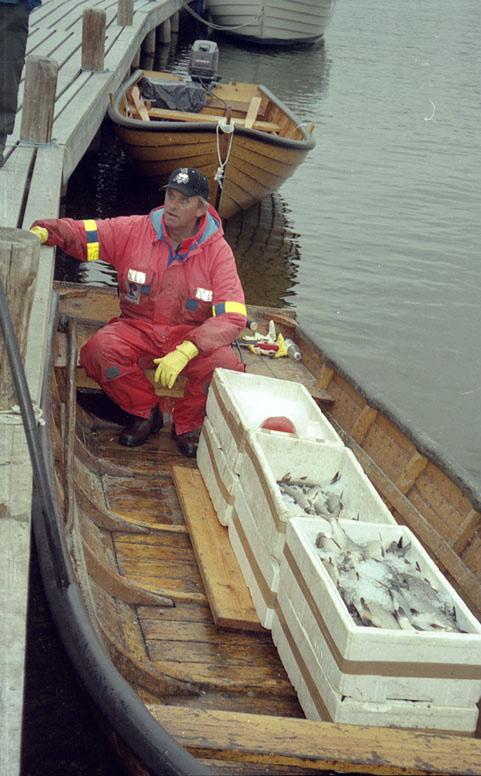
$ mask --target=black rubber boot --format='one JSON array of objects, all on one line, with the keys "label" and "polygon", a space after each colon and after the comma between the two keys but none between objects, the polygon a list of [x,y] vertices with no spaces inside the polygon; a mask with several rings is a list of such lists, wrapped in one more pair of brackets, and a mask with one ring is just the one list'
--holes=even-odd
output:
[{"label": "black rubber boot", "polygon": [[158,405],[156,405],[147,419],[134,416],[132,421],[128,426],[124,428],[118,439],[119,444],[131,447],[139,446],[145,443],[149,435],[156,433],[163,427],[163,418]]},{"label": "black rubber boot", "polygon": [[187,457],[196,457],[199,440],[202,427],[193,430],[180,435],[176,434],[174,427],[172,427],[172,437],[176,440],[178,449],[181,454]]}]

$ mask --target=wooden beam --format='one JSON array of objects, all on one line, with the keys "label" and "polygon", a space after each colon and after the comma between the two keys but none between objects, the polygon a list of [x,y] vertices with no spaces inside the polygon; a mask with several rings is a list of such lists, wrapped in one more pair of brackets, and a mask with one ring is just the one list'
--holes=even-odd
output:
[{"label": "wooden beam", "polygon": [[[29,319],[36,286],[36,278],[38,271],[40,243],[37,237],[26,231],[0,227],[0,282],[8,305],[13,328],[17,337],[20,354],[23,361],[26,353]],[[19,404],[8,359],[5,346],[5,338],[0,336],[0,411],[7,411],[14,405]]]},{"label": "wooden beam", "polygon": [[215,623],[220,627],[246,630],[263,631],[253,605],[251,597],[230,544],[227,529],[220,524],[199,470],[174,465],[173,470],[174,480],[186,523],[188,529]]},{"label": "wooden beam", "polygon": [[414,484],[417,479],[424,470],[429,462],[427,458],[418,453],[415,453],[408,462],[404,470],[395,483],[396,485],[402,493],[407,494]]},{"label": "wooden beam", "polygon": [[139,88],[136,84],[131,90],[130,95],[137,111],[143,121],[150,121],[150,116],[146,106],[140,94]]},{"label": "wooden beam", "polygon": [[356,442],[361,443],[365,438],[369,430],[375,421],[378,414],[377,410],[366,405],[361,412],[355,423],[351,433],[352,437]]},{"label": "wooden beam", "polygon": [[[204,123],[212,123],[217,124],[220,118],[218,115],[180,111],[158,108],[152,108],[149,112],[151,119],[164,120],[169,120]],[[259,121],[255,121],[251,128],[261,131],[273,133],[279,132],[280,128],[279,124],[273,122]],[[234,118],[233,121],[236,126],[245,127],[245,119],[238,118]]]},{"label": "wooden beam", "polygon": [[249,105],[245,119],[245,128],[251,128],[256,120],[261,104],[262,98],[258,96],[254,96],[251,100]]},{"label": "wooden beam", "polygon": [[353,773],[407,775],[414,776],[422,774],[481,775],[481,743],[480,739],[382,727],[343,724],[246,713],[174,706],[148,704],[149,713],[183,746],[198,757],[226,762],[232,767],[237,763],[240,771],[249,764],[258,766],[260,772],[278,773],[277,767],[291,766],[305,771]]}]

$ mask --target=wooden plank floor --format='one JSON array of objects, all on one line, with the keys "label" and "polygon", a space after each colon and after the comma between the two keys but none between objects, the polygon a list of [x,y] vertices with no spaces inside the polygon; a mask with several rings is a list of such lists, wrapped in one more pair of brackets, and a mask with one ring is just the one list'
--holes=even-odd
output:
[{"label": "wooden plank floor", "polygon": [[[14,132],[8,136],[5,155],[6,163],[0,170],[0,226],[28,228],[33,219],[40,217],[57,217],[59,210],[62,190],[94,138],[105,116],[109,101],[109,95],[115,91],[129,73],[133,61],[146,35],[183,7],[183,0],[134,0],[133,24],[125,28],[117,24],[117,0],[78,0],[74,3],[69,0],[43,0],[43,5],[31,12],[26,55],[52,58],[59,66],[52,137],[52,143],[36,146],[19,141],[23,102],[24,82],[23,77],[19,88],[17,113]],[[106,11],[106,32],[104,68],[102,72],[82,71],[81,65],[82,15],[87,8]]]}]

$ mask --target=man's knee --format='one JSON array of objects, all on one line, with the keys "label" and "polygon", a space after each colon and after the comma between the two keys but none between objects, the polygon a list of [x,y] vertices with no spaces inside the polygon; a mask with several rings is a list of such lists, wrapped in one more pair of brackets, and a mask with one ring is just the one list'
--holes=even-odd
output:
[{"label": "man's knee", "polygon": [[90,376],[98,378],[102,376],[105,379],[113,379],[121,375],[119,367],[120,362],[125,360],[125,354],[122,353],[122,343],[111,336],[106,332],[100,330],[83,346],[80,352],[80,364]]}]

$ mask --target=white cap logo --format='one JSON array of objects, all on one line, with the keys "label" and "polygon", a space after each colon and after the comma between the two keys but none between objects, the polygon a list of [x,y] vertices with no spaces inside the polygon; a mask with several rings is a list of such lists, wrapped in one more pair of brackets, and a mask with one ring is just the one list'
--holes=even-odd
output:
[{"label": "white cap logo", "polygon": [[189,179],[189,176],[186,169],[183,169],[178,172],[174,179],[173,179],[175,183],[184,184],[184,183],[188,183]]}]

